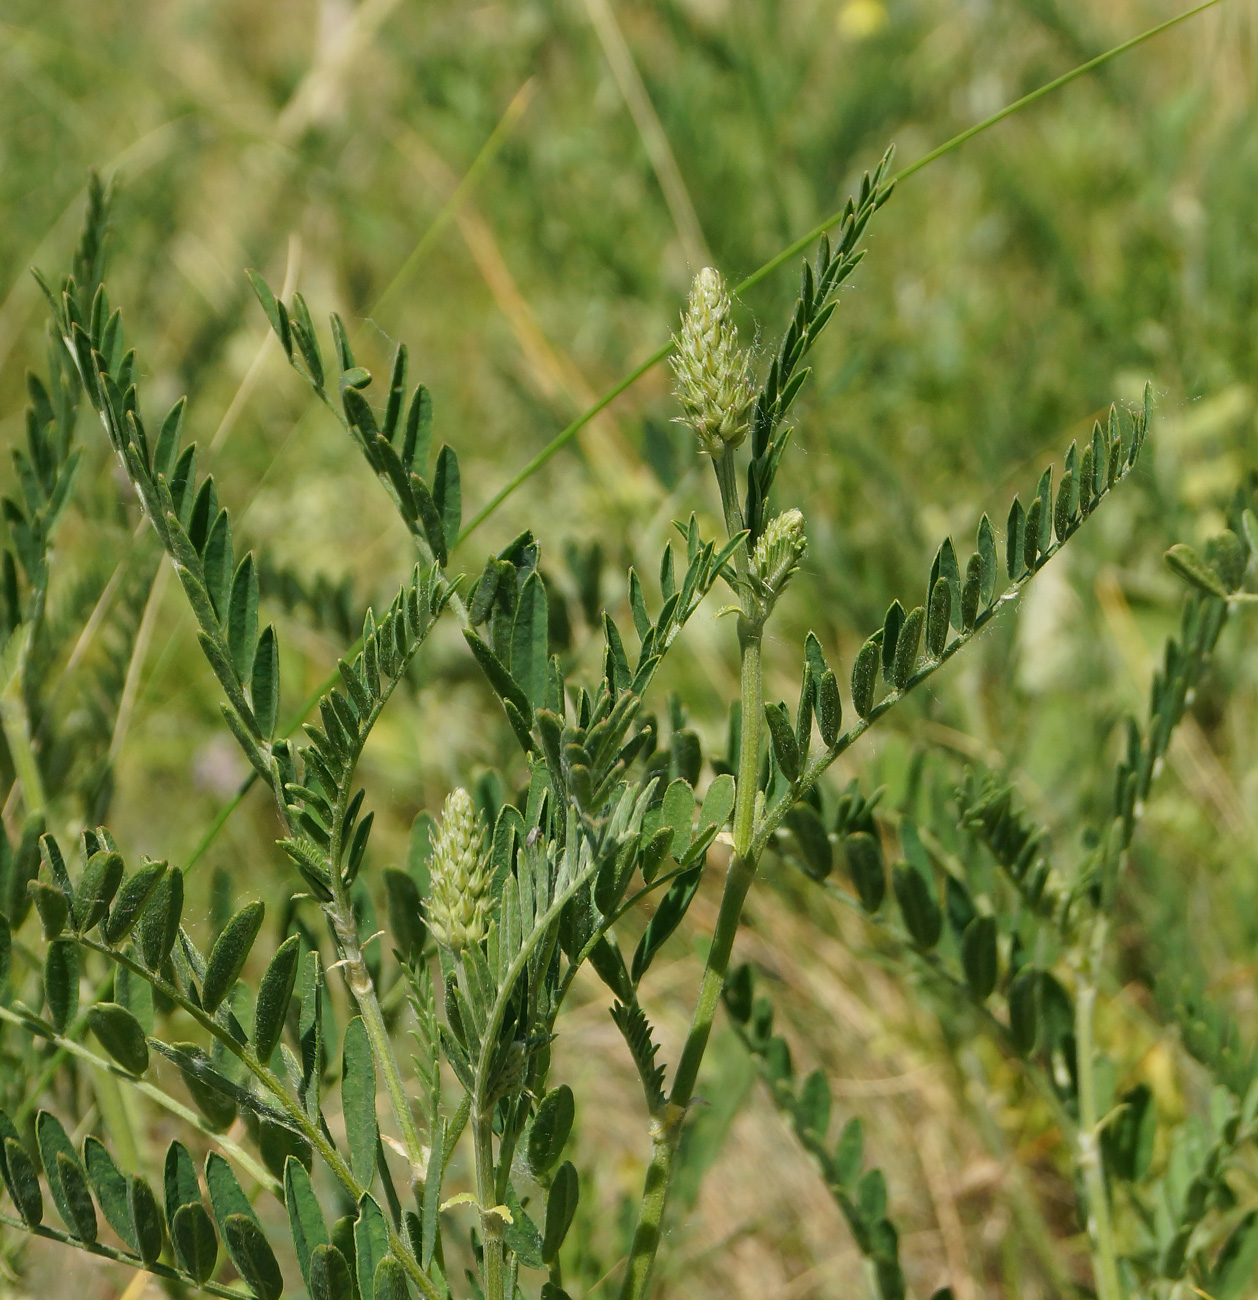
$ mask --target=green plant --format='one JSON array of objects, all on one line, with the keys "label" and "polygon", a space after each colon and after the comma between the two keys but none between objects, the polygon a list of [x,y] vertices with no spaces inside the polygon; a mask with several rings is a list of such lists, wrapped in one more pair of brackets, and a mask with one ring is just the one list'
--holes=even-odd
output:
[{"label": "green plant", "polygon": [[[1002,545],[985,515],[964,570],[950,538],[939,547],[920,604],[895,602],[853,659],[847,728],[839,678],[817,636],[805,640],[797,709],[763,697],[764,633],[807,548],[802,514],[769,505],[807,355],[829,319],[869,221],[891,192],[888,155],[803,267],[798,303],[758,387],[732,328],[730,299],[715,271],[701,272],[677,348],[679,397],[717,479],[726,537],[706,540],[696,514],[678,527],[685,559],[664,547],[655,583],[627,576],[635,652],[610,612],[601,612],[600,671],[582,683],[550,649],[551,607],[535,538],[525,533],[490,558],[474,581],[446,573],[462,526],[463,481],[454,449],[432,450],[433,406],[422,384],[408,393],[406,348],[398,346],[381,405],[338,316],[327,356],[300,294],[283,303],[257,275],[252,284],[289,361],[365,455],[413,539],[420,563],[379,618],[369,611],[299,747],[281,721],[279,636],[259,623],[263,565],[233,544],[231,517],[183,439],[184,404],[146,425],[135,388],[137,364],[100,282],[108,197],[95,186],[73,276],[46,291],[54,320],[47,382],[35,380],[3,563],[9,645],[0,720],[26,820],[16,847],[3,839],[5,1020],[37,1076],[4,1126],[0,1171],[18,1214],[3,1221],[222,1295],[242,1294],[217,1276],[226,1260],[256,1296],[279,1296],[285,1281],[268,1206],[259,1211],[239,1178],[284,1205],[297,1271],[311,1296],[445,1294],[465,1268],[472,1289],[498,1300],[532,1277],[551,1300],[564,1296],[563,1247],[581,1203],[581,1176],[563,1154],[579,1110],[569,1087],[551,1077],[551,1046],[566,999],[587,963],[613,994],[611,1013],[642,1079],[652,1152],[621,1293],[647,1295],[686,1122],[722,994],[733,1024],[841,1205],[883,1300],[907,1291],[882,1173],[864,1168],[858,1123],[830,1144],[830,1091],[821,1072],[796,1087],[789,1051],[747,967],[729,969],[748,888],[769,859],[785,859],[867,917],[899,968],[919,974],[1015,1062],[1056,1117],[1081,1188],[1098,1293],[1107,1299],[1192,1278],[1215,1295],[1240,1294],[1252,1266],[1253,1218],[1227,1177],[1253,1130],[1258,1094],[1227,1022],[1195,1000],[1170,1008],[1220,1087],[1210,1139],[1181,1134],[1179,1164],[1146,1187],[1155,1112],[1138,1088],[1115,1101],[1096,1036],[1095,1003],[1106,976],[1108,917],[1150,784],[1231,609],[1253,600],[1241,589],[1254,543],[1253,501],[1238,500],[1233,528],[1204,555],[1173,547],[1170,563],[1196,587],[1155,686],[1148,726],[1131,728],[1110,808],[1069,868],[1056,862],[1005,780],[964,777],[947,816],[883,815],[875,796],[822,794],[821,777],[854,742],[991,624],[1135,467],[1151,410],[1117,411],[1066,456],[1059,486],[1046,470],[1025,508],[1015,497]],[[232,734],[274,804],[284,847],[302,881],[274,946],[262,941],[263,902],[225,912],[200,947],[185,924],[183,870],[147,860],[130,871],[108,830],[91,826],[100,784],[49,764],[40,731],[59,739],[50,672],[73,649],[66,629],[48,626],[49,549],[74,480],[76,411],[86,403],[99,417],[144,519],[180,580]],[[364,875],[373,821],[354,773],[373,726],[441,621],[455,621],[519,743],[494,786],[451,794],[440,817],[418,819],[409,866]],[[741,684],[727,750],[699,798],[704,755],[679,703],[661,720],[648,696],[668,651],[718,583],[730,589]],[[639,992],[711,868],[729,861],[688,1036],[669,1082]],[[143,1175],[129,1134],[124,1088],[169,1112],[210,1148],[202,1180],[182,1141],[168,1147],[159,1198]],[[48,1109],[31,1115],[62,1068],[92,1093],[115,1153],[91,1134],[78,1146]],[[195,1110],[149,1073],[157,1057],[179,1072]],[[394,945],[391,957],[369,951],[382,900]],[[891,920],[884,857],[894,834],[905,856],[890,873],[899,920]],[[33,1148],[65,1232],[43,1226],[43,1193]],[[412,1072],[399,1054],[404,1006],[416,1045]],[[837,845],[856,894],[830,879]],[[85,824],[72,865],[57,839]],[[98,1209],[123,1245],[99,1242]],[[376,1114],[380,1082],[392,1117]]]}]

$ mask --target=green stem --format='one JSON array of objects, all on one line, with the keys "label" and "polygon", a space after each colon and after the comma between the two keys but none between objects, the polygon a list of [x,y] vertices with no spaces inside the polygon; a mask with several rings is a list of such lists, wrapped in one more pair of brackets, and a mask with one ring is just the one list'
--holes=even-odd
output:
[{"label": "green stem", "polygon": [[494,1207],[495,1185],[493,1152],[492,1111],[491,1107],[488,1112],[480,1109],[474,1119],[475,1168],[484,1257],[484,1278],[486,1290],[486,1300],[505,1300],[503,1243],[504,1227],[502,1218]]},{"label": "green stem", "polygon": [[1107,926],[1103,917],[1097,916],[1092,920],[1090,933],[1084,941],[1077,974],[1075,1022],[1078,1082],[1079,1123],[1076,1146],[1076,1159],[1083,1176],[1088,1203],[1088,1228],[1092,1246],[1094,1275],[1098,1300],[1126,1300],[1119,1273],[1116,1248],[1101,1155],[1102,1124],[1097,1107],[1093,1026],[1096,989],[1095,973],[1102,957]]},{"label": "green stem", "polygon": [[[684,1116],[691,1101],[719,1002],[745,900],[755,874],[759,854],[753,852],[754,818],[763,722],[761,624],[749,617],[752,596],[747,592],[739,622],[742,724],[733,822],[735,851],[730,866],[691,1024],[665,1108],[651,1118],[652,1152],[644,1183],[638,1222],[621,1291],[621,1300],[645,1300],[658,1247]],[[715,462],[727,526],[731,537],[744,529],[737,497],[732,452],[728,451]],[[746,545],[738,549],[734,560],[741,576],[747,573]]]}]

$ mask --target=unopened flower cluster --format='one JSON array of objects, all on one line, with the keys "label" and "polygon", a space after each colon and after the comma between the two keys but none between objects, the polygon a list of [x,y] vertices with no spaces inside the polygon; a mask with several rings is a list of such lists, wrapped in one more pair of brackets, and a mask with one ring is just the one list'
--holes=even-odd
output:
[{"label": "unopened flower cluster", "polygon": [[685,413],[679,422],[690,424],[697,434],[702,452],[715,457],[743,442],[755,393],[750,373],[751,354],[739,348],[737,330],[731,318],[731,301],[722,277],[714,268],[703,268],[695,278],[679,337],[674,338],[675,350],[672,363],[676,381],[675,391]]},{"label": "unopened flower cluster", "polygon": [[795,572],[807,549],[804,517],[800,511],[792,508],[778,515],[769,521],[754,548],[750,569],[750,577],[757,596],[770,608]]},{"label": "unopened flower cluster", "polygon": [[426,907],[428,924],[433,937],[440,946],[456,954],[481,942],[487,934],[491,902],[491,871],[481,846],[482,836],[472,799],[465,789],[457,788],[447,798],[443,807],[440,827],[433,848],[431,863],[431,893]]}]

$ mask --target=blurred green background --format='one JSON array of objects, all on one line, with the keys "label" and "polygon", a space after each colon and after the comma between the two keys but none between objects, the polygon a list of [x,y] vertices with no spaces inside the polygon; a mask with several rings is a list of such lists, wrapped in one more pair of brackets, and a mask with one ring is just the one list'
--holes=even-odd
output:
[{"label": "blurred green background", "polygon": [[[73,247],[89,167],[118,178],[109,283],[141,358],[145,410],[158,414],[179,394],[243,545],[262,548],[283,648],[285,714],[329,673],[368,603],[387,598],[412,562],[405,533],[361,459],[283,363],[242,272],[248,265],[347,319],[366,365],[382,369],[400,338],[435,399],[437,436],[459,450],[467,518],[575,415],[669,335],[695,269],[711,261],[735,282],[836,208],[891,142],[901,166],[1047,80],[1176,11],[1162,0],[1021,0],[1002,6],[929,0],[568,0],[557,2],[139,0],[125,7],[7,0],[0,21],[0,441],[23,437],[23,369],[42,365],[44,307],[26,267],[58,273]],[[791,699],[806,629],[846,666],[893,596],[917,604],[935,547],[950,532],[964,549],[985,509],[1001,528],[1010,499],[1109,409],[1154,385],[1155,431],[1142,470],[1034,585],[1024,606],[840,765],[900,797],[921,753],[978,761],[1017,774],[1029,806],[1068,844],[1107,801],[1118,718],[1142,706],[1160,642],[1177,622],[1180,589],[1160,561],[1171,541],[1202,542],[1257,459],[1254,381],[1258,300],[1258,5],[1230,0],[1036,105],[909,179],[870,226],[869,251],[814,359],[776,501],[805,509],[812,549],[769,652],[770,694]],[[956,1052],[937,1070],[940,1029],[908,985],[854,962],[850,946],[813,939],[790,886],[753,899],[751,951],[780,974],[784,1007],[852,1110],[866,1115],[902,1216],[911,1278],[924,1295],[945,1266],[972,1283],[957,1296],[1058,1294],[1038,1233],[1051,1231],[1074,1268],[1070,1193],[1042,1152],[1043,1117],[1003,1101],[998,1068]],[[185,860],[244,774],[178,594],[128,513],[100,431],[88,426],[80,500],[58,540],[57,617],[79,627],[111,579],[120,597],[57,706],[63,729],[95,737],[97,755],[64,819],[104,813],[126,851]],[[1125,906],[1116,1053],[1174,1109],[1196,1104],[1173,1038],[1148,1019],[1151,977],[1210,981],[1238,1016],[1251,1019],[1258,916],[1258,666],[1244,621],[1220,646],[1218,700],[1199,700],[1143,833]],[[716,488],[675,416],[664,369],[646,375],[473,535],[454,561],[471,572],[526,526],[542,540],[546,575],[572,629],[571,659],[594,666],[585,607],[621,606],[627,564],[651,573],[672,521],[696,509],[715,530]],[[732,1064],[723,1076],[733,1137],[678,1236],[666,1294],[834,1296],[858,1261],[833,1206],[772,1116],[744,1119]],[[413,816],[511,754],[506,723],[448,631],[370,745],[363,766],[377,814],[374,857],[401,857]],[[585,1117],[586,1161],[601,1167],[609,1222],[645,1151],[629,1070],[596,997],[570,1028],[573,1064],[600,1099]],[[291,891],[266,800],[256,791],[207,853],[197,878],[207,916],[227,893]],[[666,674],[714,753],[738,668],[729,624],[698,617]],[[795,297],[797,272],[787,265],[746,296],[740,320],[768,357]],[[668,1050],[675,1048],[696,968],[683,949],[655,996]],[[590,1221],[592,1259],[619,1229]],[[602,556],[602,585],[590,586],[591,544]]]}]

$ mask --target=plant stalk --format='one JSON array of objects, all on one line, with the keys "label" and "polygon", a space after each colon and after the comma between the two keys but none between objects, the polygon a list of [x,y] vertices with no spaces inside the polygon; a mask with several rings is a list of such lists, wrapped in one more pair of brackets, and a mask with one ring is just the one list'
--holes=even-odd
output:
[{"label": "plant stalk", "polygon": [[486,1300],[505,1300],[503,1244],[503,1220],[495,1208],[495,1185],[493,1152],[492,1109],[488,1113],[478,1110],[474,1122],[475,1167],[482,1238]]},{"label": "plant stalk", "polygon": [[1101,1156],[1101,1123],[1098,1113],[1094,1064],[1094,1012],[1096,993],[1095,971],[1104,947],[1106,921],[1097,915],[1091,922],[1091,932],[1084,942],[1077,978],[1075,1019],[1078,1080],[1079,1124],[1077,1139],[1077,1162],[1083,1175],[1088,1203],[1088,1226],[1098,1300],[1126,1300],[1118,1268],[1117,1254]]},{"label": "plant stalk", "polygon": [[[756,870],[758,854],[753,855],[755,803],[763,723],[762,624],[755,616],[749,590],[743,597],[743,613],[739,616],[741,729],[735,805],[733,817],[735,851],[729,867],[697,1002],[666,1106],[651,1119],[652,1152],[645,1179],[637,1224],[621,1292],[621,1300],[643,1300],[647,1297],[685,1113],[691,1101],[723,987],[742,910]],[[728,449],[715,463],[727,529],[731,538],[745,528],[737,494],[732,451]],[[748,573],[748,555],[745,543],[734,554],[740,577]]]}]

